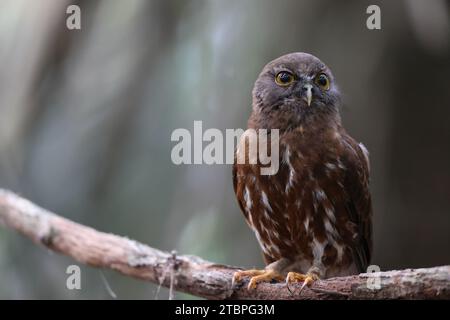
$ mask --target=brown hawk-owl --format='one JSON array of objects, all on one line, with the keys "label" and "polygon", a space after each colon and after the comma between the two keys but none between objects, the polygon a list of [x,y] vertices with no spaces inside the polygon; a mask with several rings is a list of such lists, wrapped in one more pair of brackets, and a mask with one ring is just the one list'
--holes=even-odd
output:
[{"label": "brown hawk-owl", "polygon": [[[317,58],[307,53],[291,53],[276,59],[265,66],[255,83],[253,91],[253,108],[247,127],[257,131],[261,129],[279,129],[279,171],[272,175],[261,175],[261,164],[235,163],[233,169],[234,188],[238,202],[247,222],[254,232],[262,250],[267,267],[263,270],[250,270],[237,272],[233,279],[236,283],[246,276],[250,276],[249,288],[254,288],[258,282],[285,279],[286,283],[304,281],[302,288],[320,278],[350,275],[365,271],[370,261],[372,248],[371,199],[369,188],[369,163],[367,149],[348,135],[342,125],[339,111],[341,96],[331,70]],[[240,147],[246,142],[241,138]]]}]

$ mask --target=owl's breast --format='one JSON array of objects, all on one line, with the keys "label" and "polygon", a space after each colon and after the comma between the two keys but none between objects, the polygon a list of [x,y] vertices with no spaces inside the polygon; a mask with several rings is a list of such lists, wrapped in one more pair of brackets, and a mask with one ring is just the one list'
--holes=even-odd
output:
[{"label": "owl's breast", "polygon": [[348,228],[346,216],[345,192],[343,188],[346,168],[335,147],[311,147],[298,142],[290,144],[288,139],[280,144],[280,164],[278,172],[274,175],[259,175],[257,170],[251,166],[238,166],[238,192],[241,192],[242,206],[248,223],[253,230],[268,263],[284,258],[299,262],[299,269],[308,268],[316,264],[331,271],[338,265],[344,265],[348,267],[351,262],[351,251],[345,244],[345,239],[351,236]]}]

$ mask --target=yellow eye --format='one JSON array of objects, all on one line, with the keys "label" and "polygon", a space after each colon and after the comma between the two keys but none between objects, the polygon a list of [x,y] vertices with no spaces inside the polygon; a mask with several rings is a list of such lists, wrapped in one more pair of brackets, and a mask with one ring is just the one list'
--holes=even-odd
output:
[{"label": "yellow eye", "polygon": [[276,84],[280,86],[287,86],[291,84],[294,80],[294,78],[293,74],[290,73],[285,71],[281,71],[283,72],[280,72],[276,75],[275,80]]},{"label": "yellow eye", "polygon": [[321,73],[315,79],[315,83],[319,86],[324,90],[328,90],[330,86],[330,82],[328,77],[325,74]]}]

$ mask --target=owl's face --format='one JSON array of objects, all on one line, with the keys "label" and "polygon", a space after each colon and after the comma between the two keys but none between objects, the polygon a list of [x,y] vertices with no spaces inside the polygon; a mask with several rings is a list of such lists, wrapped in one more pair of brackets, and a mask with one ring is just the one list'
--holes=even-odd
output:
[{"label": "owl's face", "polygon": [[322,62],[318,58],[306,53],[292,53],[283,56],[267,64],[259,76],[255,84],[253,91],[253,107],[256,112],[273,115],[278,113],[285,118],[291,116],[293,121],[298,120],[305,117],[309,114],[325,114],[331,111],[337,112],[338,106],[340,102],[340,94],[330,69]]}]

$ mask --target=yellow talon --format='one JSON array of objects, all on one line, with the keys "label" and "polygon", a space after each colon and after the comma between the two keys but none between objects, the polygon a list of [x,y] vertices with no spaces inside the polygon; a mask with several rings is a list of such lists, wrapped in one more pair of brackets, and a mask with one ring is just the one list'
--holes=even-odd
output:
[{"label": "yellow talon", "polygon": [[303,284],[301,288],[300,289],[300,293],[305,287],[306,286],[311,287],[311,286],[315,281],[319,280],[319,277],[314,273],[310,273],[304,274],[293,272],[289,272],[287,275],[286,280],[286,284],[290,292],[289,285],[290,283],[303,282]]},{"label": "yellow talon", "polygon": [[250,276],[251,278],[248,285],[249,290],[256,288],[258,283],[263,282],[270,282],[273,280],[283,281],[284,277],[276,271],[270,270],[261,270],[253,269],[251,270],[239,271],[234,274],[233,279],[233,285],[240,282],[244,276]]}]

